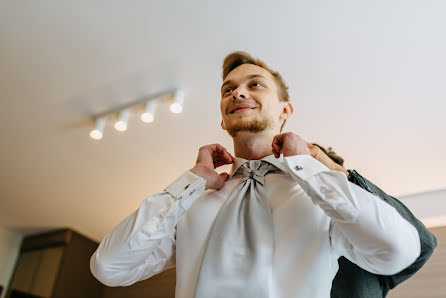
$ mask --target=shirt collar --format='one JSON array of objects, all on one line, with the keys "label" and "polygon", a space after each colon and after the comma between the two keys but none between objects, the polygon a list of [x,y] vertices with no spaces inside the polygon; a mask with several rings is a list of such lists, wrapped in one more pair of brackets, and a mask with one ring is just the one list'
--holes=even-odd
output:
[{"label": "shirt collar", "polygon": [[[279,158],[274,158],[276,157],[272,154],[261,159],[275,166],[281,170],[286,173],[288,172],[284,163],[283,157],[282,153]],[[248,160],[239,157],[235,157],[235,159],[232,165],[230,176],[229,178],[233,178],[232,177],[241,166],[246,162],[248,162]]]}]

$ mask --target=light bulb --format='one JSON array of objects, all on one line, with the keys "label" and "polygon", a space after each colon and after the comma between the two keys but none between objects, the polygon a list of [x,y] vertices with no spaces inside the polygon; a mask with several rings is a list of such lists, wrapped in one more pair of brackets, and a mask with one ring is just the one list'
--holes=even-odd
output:
[{"label": "light bulb", "polygon": [[173,102],[170,106],[169,108],[172,113],[181,113],[183,109],[184,95],[183,91],[181,90],[177,90],[174,95]]},{"label": "light bulb", "polygon": [[114,125],[115,129],[119,131],[126,131],[127,129],[127,124],[125,122],[121,121],[117,121]]},{"label": "light bulb", "polygon": [[102,139],[103,135],[104,134],[100,131],[95,129],[90,132],[90,137],[97,140]]},{"label": "light bulb", "polygon": [[181,113],[183,109],[181,104],[177,103],[172,103],[169,108],[172,113]]},{"label": "light bulb", "polygon": [[141,116],[141,120],[144,122],[149,123],[154,121],[155,110],[156,106],[156,102],[153,100],[147,102],[145,107],[145,111]]},{"label": "light bulb", "polygon": [[154,121],[154,118],[152,114],[146,112],[141,115],[141,119],[143,122],[150,123]]},{"label": "light bulb", "polygon": [[114,125],[115,129],[119,131],[126,131],[127,129],[127,124],[129,116],[129,111],[127,110],[122,110],[119,114],[119,118],[117,122]]},{"label": "light bulb", "polygon": [[90,132],[90,137],[97,140],[102,139],[103,135],[103,131],[105,124],[105,120],[102,118],[101,118],[96,119],[96,120],[94,129]]}]

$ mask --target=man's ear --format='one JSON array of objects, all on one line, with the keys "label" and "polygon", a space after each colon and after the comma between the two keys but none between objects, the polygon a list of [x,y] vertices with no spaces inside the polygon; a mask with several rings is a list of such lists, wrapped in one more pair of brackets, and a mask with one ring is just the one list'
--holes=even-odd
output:
[{"label": "man's ear", "polygon": [[226,128],[223,120],[221,120],[221,126],[223,130],[226,130]]},{"label": "man's ear", "polygon": [[293,113],[293,107],[291,103],[289,102],[284,102],[284,107],[283,105],[281,116],[280,114],[280,119],[288,119]]}]

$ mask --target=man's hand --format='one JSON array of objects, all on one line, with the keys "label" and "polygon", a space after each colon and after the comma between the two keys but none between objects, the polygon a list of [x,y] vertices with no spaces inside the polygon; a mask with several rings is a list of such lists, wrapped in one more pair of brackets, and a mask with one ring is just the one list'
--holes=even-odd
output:
[{"label": "man's hand", "polygon": [[276,135],[273,140],[272,147],[272,152],[276,158],[280,157],[280,154],[283,153],[284,157],[288,156],[305,154],[310,155],[317,160],[322,163],[330,169],[343,172],[347,176],[350,174],[340,165],[335,162],[320,149],[319,147],[307,142],[302,138],[298,135],[291,132],[287,132],[282,134]]},{"label": "man's hand", "polygon": [[226,164],[230,164],[234,162],[235,158],[222,146],[218,144],[210,144],[212,145],[207,145],[200,148],[195,166],[191,169],[189,171],[200,177],[204,178],[206,181],[205,189],[215,189],[217,190],[222,188],[225,182],[229,177],[229,173],[224,173],[218,174],[215,170],[216,168]]},{"label": "man's hand", "polygon": [[340,171],[344,173],[348,176],[349,172],[343,167],[335,162],[327,155],[317,146],[310,143],[307,143],[307,145],[310,150],[310,155],[317,160],[322,163],[330,169],[333,170]]},{"label": "man's hand", "polygon": [[296,155],[310,155],[310,150],[307,145],[307,142],[303,138],[296,134],[291,132],[286,132],[288,133],[283,133],[275,136],[272,143],[272,151],[275,157],[279,158],[281,153],[283,153],[284,157]]}]

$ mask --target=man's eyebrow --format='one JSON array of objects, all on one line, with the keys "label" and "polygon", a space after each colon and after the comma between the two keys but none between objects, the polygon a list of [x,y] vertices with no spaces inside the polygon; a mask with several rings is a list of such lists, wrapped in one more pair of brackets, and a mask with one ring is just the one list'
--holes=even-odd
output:
[{"label": "man's eyebrow", "polygon": [[221,87],[222,90],[225,86],[233,84],[233,81],[229,80],[228,80],[224,82],[223,83]]},{"label": "man's eyebrow", "polygon": [[[250,75],[245,78],[248,80],[250,80],[254,78],[261,78],[265,79],[265,77],[261,75],[257,74],[252,74],[254,75]],[[224,82],[223,83],[221,87],[222,90],[226,85],[230,85],[234,83],[233,81],[229,80]]]}]

